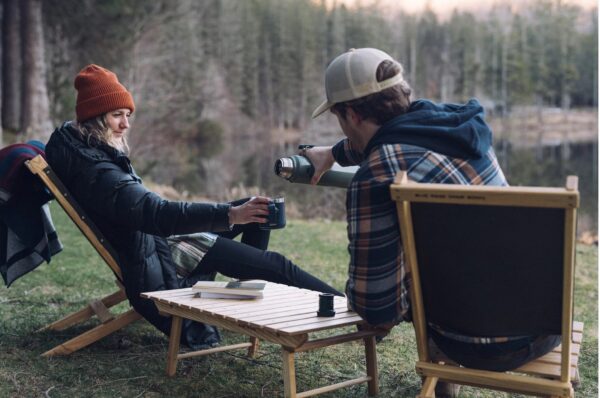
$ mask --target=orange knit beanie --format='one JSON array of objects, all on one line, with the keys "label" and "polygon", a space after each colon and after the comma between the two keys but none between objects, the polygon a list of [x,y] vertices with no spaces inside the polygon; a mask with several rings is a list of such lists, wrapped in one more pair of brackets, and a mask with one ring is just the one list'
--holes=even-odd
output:
[{"label": "orange knit beanie", "polygon": [[75,78],[74,85],[77,92],[76,113],[78,122],[82,122],[116,109],[125,108],[129,109],[134,113],[135,107],[132,96],[123,85],[119,83],[116,74],[104,68],[94,64],[90,64],[82,69]]}]

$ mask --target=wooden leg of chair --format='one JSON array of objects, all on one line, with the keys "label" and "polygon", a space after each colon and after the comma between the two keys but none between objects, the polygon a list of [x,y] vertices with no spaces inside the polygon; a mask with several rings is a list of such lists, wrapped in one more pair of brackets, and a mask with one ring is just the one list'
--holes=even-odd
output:
[{"label": "wooden leg of chair", "polygon": [[367,376],[371,377],[371,379],[368,383],[368,392],[369,396],[374,396],[379,393],[378,376],[377,360],[376,345],[376,341],[375,336],[370,336],[365,338],[364,339],[365,346],[366,364]]},{"label": "wooden leg of chair", "polygon": [[258,350],[259,346],[259,339],[256,337],[251,336],[250,339],[250,343],[252,344],[248,349],[248,354],[247,354],[250,358],[254,358]]},{"label": "wooden leg of chair", "polygon": [[42,356],[47,357],[57,355],[68,355],[99,340],[104,337],[141,318],[141,317],[135,310],[131,309],[112,320],[96,327],[42,354]]},{"label": "wooden leg of chair", "polygon": [[169,345],[167,357],[167,376],[173,376],[175,375],[177,363],[180,344],[181,331],[182,327],[182,318],[178,316],[173,315],[169,341]]},{"label": "wooden leg of chair", "polygon": [[579,388],[581,383],[580,381],[579,368],[577,367],[574,378],[571,381],[572,386],[575,390]]},{"label": "wooden leg of chair", "polygon": [[435,388],[438,381],[438,377],[426,377],[423,383],[423,385],[420,394],[416,397],[419,398],[435,398]]},{"label": "wooden leg of chair", "polygon": [[[81,323],[95,315],[95,312],[90,304],[83,309],[73,313],[61,319],[39,329],[38,332],[46,330],[52,330],[61,331],[75,324]],[[109,308],[125,300],[126,300],[126,294],[121,290],[118,291],[105,297],[100,300],[105,306]]]},{"label": "wooden leg of chair", "polygon": [[296,385],[295,366],[294,361],[295,357],[295,353],[293,351],[289,351],[282,347],[283,372],[284,390],[284,394],[285,398],[296,398]]}]

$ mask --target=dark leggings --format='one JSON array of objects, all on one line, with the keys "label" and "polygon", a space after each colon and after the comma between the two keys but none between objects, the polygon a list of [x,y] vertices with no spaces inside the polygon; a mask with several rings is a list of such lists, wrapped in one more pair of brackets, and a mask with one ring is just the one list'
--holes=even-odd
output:
[{"label": "dark leggings", "polygon": [[[243,225],[237,225],[230,231],[220,233],[215,243],[204,256],[191,276],[193,278],[195,274],[204,275],[218,272],[226,276],[239,279],[259,279],[291,286],[343,296],[340,292],[319,279],[304,271],[281,254],[265,250],[268,244],[270,231],[259,229],[257,222]],[[232,239],[242,233],[241,243]]]},{"label": "dark leggings", "polygon": [[471,368],[498,371],[505,371],[517,368],[531,361],[544,355],[560,344],[561,340],[561,336],[555,335],[533,336],[511,341],[501,343],[483,344],[476,344],[457,341],[449,338],[429,328],[430,335],[438,347],[443,352],[451,359],[459,364]]}]

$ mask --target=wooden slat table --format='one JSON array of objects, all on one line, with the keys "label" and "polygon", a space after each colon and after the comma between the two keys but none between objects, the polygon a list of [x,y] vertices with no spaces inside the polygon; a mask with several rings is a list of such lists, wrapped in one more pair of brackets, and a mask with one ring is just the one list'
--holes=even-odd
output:
[{"label": "wooden slat table", "polygon": [[[172,377],[175,373],[177,361],[184,358],[214,353],[233,349],[248,348],[248,355],[253,356],[258,347],[258,338],[282,345],[283,374],[285,397],[307,397],[361,383],[368,383],[368,392],[370,396],[378,394],[378,380],[374,331],[355,331],[309,341],[309,334],[313,332],[363,324],[362,318],[348,309],[346,299],[342,297],[334,297],[335,317],[317,317],[319,293],[312,291],[268,282],[262,299],[252,300],[238,300],[198,298],[191,288],[145,293],[141,297],[152,299],[161,313],[172,315],[172,326],[167,357],[167,374]],[[296,353],[362,339],[365,345],[366,367],[366,375],[358,378],[299,393],[297,394],[294,361]],[[180,354],[179,350],[182,319],[189,319],[214,325],[250,336],[250,342]]]}]

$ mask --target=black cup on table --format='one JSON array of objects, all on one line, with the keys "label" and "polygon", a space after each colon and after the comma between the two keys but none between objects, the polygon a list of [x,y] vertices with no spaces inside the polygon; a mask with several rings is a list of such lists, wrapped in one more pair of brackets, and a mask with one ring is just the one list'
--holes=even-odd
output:
[{"label": "black cup on table", "polygon": [[266,222],[259,224],[259,228],[264,230],[279,229],[284,228],[286,224],[285,209],[285,199],[282,197],[278,197],[271,200],[268,205],[269,213],[268,217],[266,218]]},{"label": "black cup on table", "polygon": [[329,293],[321,293],[319,296],[319,308],[317,312],[317,317],[334,317],[336,313],[334,309],[334,295]]}]

